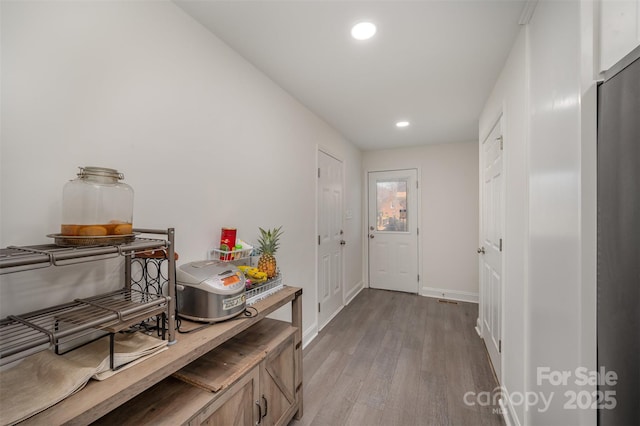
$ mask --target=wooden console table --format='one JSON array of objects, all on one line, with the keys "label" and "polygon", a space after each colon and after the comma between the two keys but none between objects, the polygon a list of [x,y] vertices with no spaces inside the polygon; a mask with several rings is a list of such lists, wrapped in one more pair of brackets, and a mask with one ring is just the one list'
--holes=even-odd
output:
[{"label": "wooden console table", "polygon": [[[296,328],[290,332],[292,336],[294,367],[293,373],[295,405],[289,409],[292,417],[301,418],[303,413],[302,382],[302,289],[286,286],[281,290],[251,306],[257,310],[257,315],[251,318],[240,316],[234,319],[212,325],[188,334],[177,334],[178,341],[168,349],[135,366],[104,381],[90,381],[84,389],[50,408],[26,420],[20,424],[89,424],[116,409],[156,385],[163,385],[162,381],[172,382],[173,378],[167,378],[220,346],[260,322],[268,315],[286,304],[292,303],[291,326]],[[182,328],[194,328],[199,325],[183,321]]]}]

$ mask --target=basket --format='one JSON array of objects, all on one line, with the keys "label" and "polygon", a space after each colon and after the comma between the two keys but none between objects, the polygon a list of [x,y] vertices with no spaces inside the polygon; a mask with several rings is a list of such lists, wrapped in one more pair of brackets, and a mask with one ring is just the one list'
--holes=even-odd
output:
[{"label": "basket", "polygon": [[254,249],[254,247],[245,242],[241,240],[236,241],[243,247],[242,249],[229,251],[227,250],[216,249],[216,248],[210,250],[209,257],[210,255],[210,260],[219,260],[225,262],[234,261],[249,258]]},{"label": "basket", "polygon": [[246,303],[247,305],[251,305],[259,301],[280,290],[284,287],[282,281],[282,274],[279,273],[276,277],[264,283],[258,285],[250,289],[245,291]]}]

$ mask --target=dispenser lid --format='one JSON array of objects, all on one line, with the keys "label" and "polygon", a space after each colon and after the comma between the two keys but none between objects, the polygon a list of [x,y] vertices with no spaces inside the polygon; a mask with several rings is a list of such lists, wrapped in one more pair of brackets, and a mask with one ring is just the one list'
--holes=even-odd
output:
[{"label": "dispenser lid", "polygon": [[84,167],[79,167],[80,171],[78,172],[77,176],[81,178],[85,178],[91,176],[106,177],[120,180],[124,180],[124,175],[116,170],[115,169],[99,167],[91,166]]}]

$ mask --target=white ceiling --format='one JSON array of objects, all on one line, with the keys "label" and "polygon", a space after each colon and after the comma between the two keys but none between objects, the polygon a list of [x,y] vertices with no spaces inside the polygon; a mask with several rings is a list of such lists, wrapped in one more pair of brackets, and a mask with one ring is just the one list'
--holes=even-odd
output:
[{"label": "white ceiling", "polygon": [[[175,3],[356,145],[365,150],[439,143],[474,141],[478,138],[478,117],[503,65],[519,29],[518,22],[525,4],[524,0],[482,0],[344,1],[328,0],[248,1],[244,0],[228,1],[174,0]],[[352,25],[366,19],[376,24],[378,33],[369,41],[356,41],[349,36]],[[402,119],[410,121],[412,125],[403,129],[395,128],[395,122]]]}]

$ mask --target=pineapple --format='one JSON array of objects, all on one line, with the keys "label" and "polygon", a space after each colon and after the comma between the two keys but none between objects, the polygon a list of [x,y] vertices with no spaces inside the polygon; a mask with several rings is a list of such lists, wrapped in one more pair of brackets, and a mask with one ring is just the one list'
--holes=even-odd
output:
[{"label": "pineapple", "polygon": [[274,256],[279,246],[279,239],[282,234],[281,230],[282,226],[281,226],[272,230],[266,230],[259,228],[261,234],[258,240],[259,246],[258,251],[261,256],[260,256],[257,267],[259,271],[266,273],[268,278],[271,279],[277,275],[277,269],[276,260]]}]

